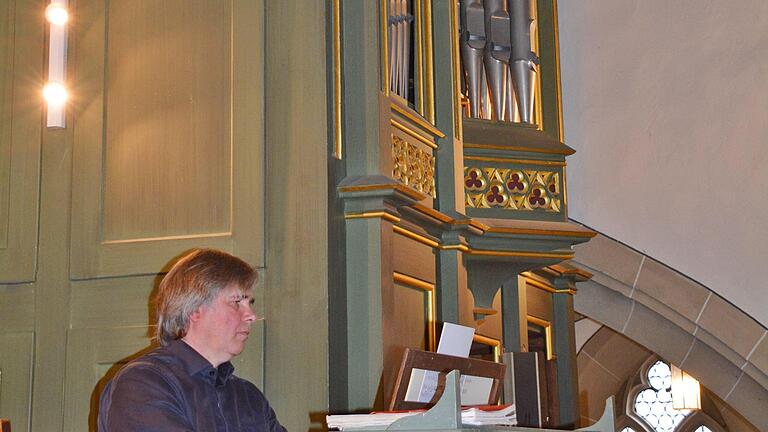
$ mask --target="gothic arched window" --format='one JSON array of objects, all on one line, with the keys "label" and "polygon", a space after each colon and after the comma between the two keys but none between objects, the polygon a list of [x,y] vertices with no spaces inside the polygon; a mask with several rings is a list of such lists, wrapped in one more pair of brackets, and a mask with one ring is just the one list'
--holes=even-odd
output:
[{"label": "gothic arched window", "polygon": [[649,387],[639,392],[634,400],[634,412],[657,432],[673,432],[677,426],[690,412],[690,410],[677,410],[673,408],[671,392],[671,371],[669,365],[659,360],[649,368],[646,376]]},{"label": "gothic arched window", "polygon": [[641,369],[639,378],[634,385],[627,388],[626,399],[626,415],[620,417],[618,423],[620,432],[726,432],[718,426],[708,415],[701,411],[685,410],[677,410],[673,408],[671,393],[671,383],[672,379],[670,365],[656,358],[645,363]]}]

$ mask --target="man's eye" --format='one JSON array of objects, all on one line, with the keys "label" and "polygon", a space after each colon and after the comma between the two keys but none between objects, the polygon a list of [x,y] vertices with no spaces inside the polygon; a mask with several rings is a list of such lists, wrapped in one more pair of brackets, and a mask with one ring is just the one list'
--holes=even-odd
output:
[{"label": "man's eye", "polygon": [[251,305],[251,306],[255,304],[255,299],[251,298],[250,300],[249,298],[249,305]]}]

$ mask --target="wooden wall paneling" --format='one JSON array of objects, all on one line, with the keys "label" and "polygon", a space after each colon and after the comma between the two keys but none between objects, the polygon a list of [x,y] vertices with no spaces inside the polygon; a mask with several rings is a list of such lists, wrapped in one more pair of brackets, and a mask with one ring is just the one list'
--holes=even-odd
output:
[{"label": "wooden wall paneling", "polygon": [[3,331],[16,331],[25,330],[30,331],[34,329],[35,321],[35,307],[34,303],[35,295],[35,287],[31,284],[19,284],[15,285],[0,285],[0,328]]},{"label": "wooden wall paneling", "polygon": [[501,289],[496,294],[493,301],[492,308],[497,312],[491,315],[485,316],[484,319],[476,322],[476,334],[480,334],[494,339],[501,340],[502,338],[502,315],[504,312],[501,305]]},{"label": "wooden wall paneling", "polygon": [[382,297],[383,369],[379,389],[379,396],[383,405],[387,407],[390,401],[405,348],[412,348],[422,350],[429,350],[434,343],[429,337],[435,333],[432,326],[434,315],[434,284],[428,283],[412,277],[395,272],[392,281],[389,285],[382,288]]},{"label": "wooden wall paneling", "polygon": [[0,6],[0,61],[3,65],[0,69],[0,283],[28,282],[35,280],[38,227],[38,214],[40,170],[41,120],[42,113],[41,92],[45,31],[41,17],[45,2],[39,1],[26,2],[16,1],[4,1]]},{"label": "wooden wall paneling", "polygon": [[8,1],[0,5],[0,45],[0,61],[4,66],[0,71],[0,220],[2,228],[0,232],[0,247],[7,248],[8,232],[10,182],[11,144],[12,135],[11,128],[13,115],[14,61],[15,5],[15,1]]},{"label": "wooden wall paneling", "polygon": [[117,279],[111,278],[76,281],[72,283],[70,306],[70,327],[75,329],[88,328],[108,328],[128,326],[148,326],[155,325],[156,316],[151,306],[151,297],[154,293],[161,277],[153,275]]},{"label": "wooden wall paneling", "polygon": [[435,274],[436,269],[435,252],[431,247],[413,240],[400,234],[395,234],[392,239],[393,243],[393,268],[397,272],[434,283],[436,275]]},{"label": "wooden wall paneling", "polygon": [[321,427],[328,404],[328,272],[336,270],[328,266],[328,243],[328,132],[326,70],[331,55],[326,55],[327,3],[296,0],[258,1],[263,11],[266,42],[254,43],[253,49],[266,48],[264,74],[265,85],[266,173],[266,193],[268,198],[266,234],[269,243],[264,294],[266,306],[265,392],[283,425],[289,430],[314,430]]},{"label": "wooden wall paneling", "polygon": [[[380,409],[384,406],[380,391],[381,375],[384,368],[384,334],[385,328],[383,316],[386,310],[383,304],[389,297],[384,294],[385,290],[391,289],[393,272],[391,256],[392,244],[392,222],[377,218],[346,219],[347,278],[346,283],[346,298],[347,308],[344,320],[347,346],[340,361],[345,363],[347,369],[337,382],[331,381],[331,385],[338,388],[332,391],[343,393],[344,397],[337,401],[346,411],[351,411],[376,407]],[[333,356],[339,353],[328,353]]]},{"label": "wooden wall paneling", "polygon": [[[229,2],[204,1],[191,3],[178,0],[160,3],[148,1],[107,3],[102,0],[78,2],[76,13],[80,29],[76,37],[75,61],[78,101],[74,130],[71,274],[74,279],[156,273],[171,259],[189,248],[204,246],[234,251],[234,232],[249,246],[239,248],[254,265],[263,266],[263,175],[263,122],[246,123],[245,118],[262,108],[262,85],[251,71],[264,60],[242,47],[258,45],[264,28],[241,17],[260,17],[259,4],[244,0]],[[242,60],[233,55],[250,57]]]},{"label": "wooden wall paneling", "polygon": [[459,296],[458,300],[459,308],[459,321],[457,324],[474,327],[475,323],[473,311],[474,305],[474,300],[473,295],[467,284],[465,284],[459,288]]},{"label": "wooden wall paneling", "polygon": [[140,326],[137,327],[89,329],[72,329],[68,330],[64,414],[64,431],[96,431],[96,419],[99,395],[107,381],[104,377],[111,378],[118,369],[129,359],[135,357],[140,350],[149,346],[148,327]]},{"label": "wooden wall paneling", "polygon": [[30,407],[32,380],[33,344],[34,336],[33,332],[19,332],[17,333],[0,333],[0,417],[10,419],[14,431],[30,431]]},{"label": "wooden wall paneling", "polygon": [[382,285],[382,322],[384,361],[384,367],[380,386],[384,404],[388,405],[402,360],[402,355],[406,347],[422,350],[432,350],[436,349],[435,266],[435,257],[433,248],[401,235],[393,233],[391,255],[382,259],[391,259],[393,271],[391,280]]},{"label": "wooden wall paneling", "polygon": [[[430,288],[426,288],[427,283],[396,272],[391,295],[392,309],[388,311],[384,317],[386,330],[384,334],[390,336],[386,341],[389,350],[402,351],[405,347],[423,350],[429,350],[431,345],[430,334],[431,317],[430,316],[432,297],[434,293],[434,284],[429,284]],[[407,279],[413,279],[415,284]],[[394,358],[396,364],[398,359]]]},{"label": "wooden wall paneling", "polygon": [[526,283],[527,299],[527,304],[528,314],[544,320],[551,321],[553,318],[553,302],[551,293],[532,285],[531,283]]}]

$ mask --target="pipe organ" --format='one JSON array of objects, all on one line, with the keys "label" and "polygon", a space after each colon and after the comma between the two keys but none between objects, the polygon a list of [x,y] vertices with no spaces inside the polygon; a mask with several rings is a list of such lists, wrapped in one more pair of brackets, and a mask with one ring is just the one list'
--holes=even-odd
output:
[{"label": "pipe organ", "polygon": [[528,0],[460,0],[460,44],[463,92],[468,101],[467,117],[519,123],[537,124],[534,114],[534,98],[538,74],[539,58],[534,49],[536,44],[532,42],[531,29],[536,27],[535,3]]},{"label": "pipe organ", "polygon": [[412,69],[411,64],[412,59],[413,35],[412,26],[414,21],[413,8],[413,0],[391,0],[387,20],[387,31],[390,43],[388,47],[389,73],[389,88],[392,93],[400,96],[407,101],[413,92],[408,90],[412,84],[411,73]]}]

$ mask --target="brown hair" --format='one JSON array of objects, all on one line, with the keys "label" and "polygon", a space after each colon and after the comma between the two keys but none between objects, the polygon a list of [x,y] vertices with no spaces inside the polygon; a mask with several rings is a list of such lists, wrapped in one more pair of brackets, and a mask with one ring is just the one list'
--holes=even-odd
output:
[{"label": "brown hair", "polygon": [[211,249],[195,249],[177,261],[160,283],[155,301],[158,316],[156,337],[163,346],[182,337],[187,333],[190,315],[201,307],[210,303],[223,288],[235,286],[244,291],[251,288],[256,281],[257,275],[254,269],[241,259],[222,251]]}]

